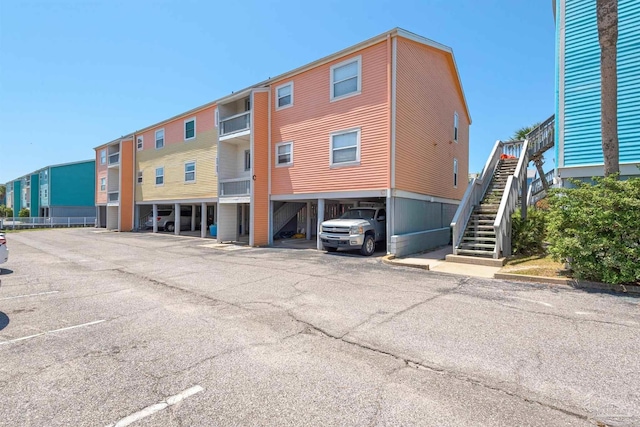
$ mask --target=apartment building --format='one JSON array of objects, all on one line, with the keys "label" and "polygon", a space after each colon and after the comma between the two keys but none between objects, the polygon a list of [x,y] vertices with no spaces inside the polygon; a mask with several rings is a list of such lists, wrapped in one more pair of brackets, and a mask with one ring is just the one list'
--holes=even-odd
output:
[{"label": "apartment building", "polygon": [[134,135],[127,135],[95,148],[96,155],[95,166],[95,178],[94,182],[96,222],[99,227],[117,231],[133,231],[134,201]]}]

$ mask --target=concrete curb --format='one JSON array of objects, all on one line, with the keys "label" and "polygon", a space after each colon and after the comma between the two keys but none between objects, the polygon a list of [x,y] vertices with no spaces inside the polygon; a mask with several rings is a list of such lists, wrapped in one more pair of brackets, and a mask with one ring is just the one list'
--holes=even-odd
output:
[{"label": "concrete curb", "polygon": [[640,286],[636,285],[615,285],[597,282],[579,281],[574,279],[562,278],[555,278],[540,276],[524,275],[509,273],[502,273],[498,272],[493,277],[497,279],[521,281],[537,283],[544,283],[548,284],[566,286],[577,289],[597,290],[640,295]]},{"label": "concrete curb", "polygon": [[398,266],[414,268],[425,270],[430,270],[429,265],[425,264],[425,265],[405,263],[397,261],[395,255],[384,255],[386,256],[382,257],[382,262],[385,264],[394,266]]}]

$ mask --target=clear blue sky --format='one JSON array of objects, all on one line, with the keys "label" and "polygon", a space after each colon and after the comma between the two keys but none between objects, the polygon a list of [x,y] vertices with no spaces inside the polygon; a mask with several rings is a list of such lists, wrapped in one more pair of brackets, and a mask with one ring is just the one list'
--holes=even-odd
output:
[{"label": "clear blue sky", "polygon": [[481,169],[495,140],[508,138],[517,128],[548,118],[554,110],[554,23],[550,0],[423,0],[311,1],[119,0],[0,0],[0,184],[47,165],[93,158],[95,146],[312,61],[398,26],[453,48],[473,120],[470,137],[470,173]]}]

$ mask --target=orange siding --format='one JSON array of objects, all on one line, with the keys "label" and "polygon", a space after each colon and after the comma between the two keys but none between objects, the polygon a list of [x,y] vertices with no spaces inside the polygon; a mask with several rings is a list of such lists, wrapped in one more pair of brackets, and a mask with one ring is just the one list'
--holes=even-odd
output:
[{"label": "orange siding", "polygon": [[[389,188],[390,144],[387,93],[387,42],[383,41],[358,52],[338,59],[272,85],[272,128],[271,132],[272,152],[272,194],[277,195],[316,192]],[[358,55],[362,55],[362,77],[361,94],[347,98],[330,102],[330,66]],[[361,127],[361,165],[330,168],[330,133],[356,127]],[[292,80],[294,84],[293,107],[275,111],[275,87]],[[277,143],[293,141],[294,164],[290,167],[275,167],[275,147]]]},{"label": "orange siding", "polygon": [[252,231],[254,238],[253,245],[258,246],[267,245],[269,240],[268,229],[269,231],[269,214],[268,173],[269,166],[268,162],[269,112],[269,92],[254,92],[252,104],[253,114],[253,174],[256,178],[253,181],[253,220]]},{"label": "orange siding", "polygon": [[133,158],[135,146],[133,140],[122,140],[120,148],[120,165],[121,171],[120,190],[120,231],[129,231],[133,230],[133,210],[134,198],[133,191],[134,173]]},{"label": "orange siding", "polygon": [[[469,118],[465,108],[459,84],[449,55],[441,51],[398,37],[397,47],[396,114],[396,173],[395,188],[401,190],[453,199],[462,199],[467,187],[468,179]],[[458,112],[459,120],[458,143],[453,142],[453,123],[454,111]],[[458,159],[458,188],[453,187],[453,157]]]},{"label": "orange siding", "polygon": [[107,204],[107,191],[100,191],[100,178],[107,178],[107,170],[108,166],[105,162],[104,166],[100,164],[100,153],[102,149],[106,149],[106,147],[96,149],[96,183],[95,196],[96,204]]}]

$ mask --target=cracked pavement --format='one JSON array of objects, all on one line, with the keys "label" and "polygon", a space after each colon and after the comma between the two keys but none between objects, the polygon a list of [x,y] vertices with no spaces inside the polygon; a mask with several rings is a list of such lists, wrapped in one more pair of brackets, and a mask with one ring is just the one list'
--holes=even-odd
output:
[{"label": "cracked pavement", "polygon": [[[640,299],[628,296],[448,275],[382,264],[379,257],[278,248],[246,248],[230,251],[201,246],[207,241],[161,234],[96,232],[92,229],[58,229],[8,234],[11,256],[0,277],[0,390],[0,426],[106,426],[198,384],[205,390],[136,422],[135,426],[303,426],[312,425],[529,426],[640,425]],[[56,332],[50,332],[99,320],[104,322]],[[49,333],[20,341],[6,342],[45,332]]]}]

